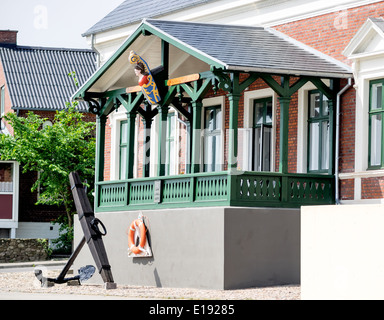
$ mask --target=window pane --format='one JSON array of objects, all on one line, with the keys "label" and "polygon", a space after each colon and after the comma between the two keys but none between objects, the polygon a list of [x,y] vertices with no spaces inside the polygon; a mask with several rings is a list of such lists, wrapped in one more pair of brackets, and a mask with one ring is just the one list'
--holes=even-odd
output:
[{"label": "window pane", "polygon": [[9,163],[0,163],[0,192],[13,192],[13,164]]},{"label": "window pane", "polygon": [[124,145],[124,147],[120,147],[120,179],[124,179],[126,178],[127,160],[127,149]]},{"label": "window pane", "polygon": [[372,85],[371,94],[371,110],[380,109],[382,108],[382,86],[384,86],[380,83],[376,84],[374,84]]},{"label": "window pane", "polygon": [[222,125],[222,114],[221,109],[217,108],[216,110],[215,108],[216,113],[215,130],[220,130],[222,126],[221,123]]},{"label": "window pane", "polygon": [[272,124],[272,109],[273,111],[272,105],[272,101],[268,101],[266,104],[266,109],[267,107],[266,114],[266,124]]},{"label": "window pane", "polygon": [[221,156],[221,136],[220,134],[216,134],[214,138],[215,149],[214,154],[215,154],[214,159],[214,171],[221,171],[221,162],[220,164],[221,159],[220,154]]},{"label": "window pane", "polygon": [[263,140],[263,158],[262,171],[270,171],[271,167],[270,158],[271,160],[271,148],[272,132],[272,128],[270,127],[264,127]]},{"label": "window pane", "polygon": [[322,155],[321,153],[322,160],[321,165],[321,169],[325,170],[329,169],[329,123],[328,121],[324,121],[323,123],[322,121]]},{"label": "window pane", "polygon": [[256,128],[254,134],[255,139],[254,142],[254,170],[257,171],[261,171],[261,163],[260,159],[261,153],[261,126],[260,128]]},{"label": "window pane", "polygon": [[176,124],[175,119],[175,115],[174,113],[170,113],[168,117],[167,134],[167,138],[169,139],[174,137],[175,136],[175,132],[176,128],[175,127]]},{"label": "window pane", "polygon": [[208,109],[206,112],[206,129],[210,130],[208,131],[213,131],[215,128],[215,110],[213,109]]},{"label": "window pane", "polygon": [[257,102],[256,104],[255,102],[254,115],[254,124],[262,124],[263,122],[264,104],[263,102]]},{"label": "window pane", "polygon": [[319,93],[315,93],[310,95],[310,117],[313,118],[319,117],[320,113],[320,95]]},{"label": "window pane", "polygon": [[126,144],[127,142],[127,137],[128,139],[127,134],[128,124],[125,120],[124,122],[121,122],[121,127],[120,138],[121,144]]},{"label": "window pane", "polygon": [[254,129],[254,138],[255,136],[254,145],[254,171],[271,171],[271,147],[272,131],[272,127],[262,126]]},{"label": "window pane", "polygon": [[213,171],[212,164],[213,166],[214,160],[214,141],[213,136],[210,135],[205,137],[204,146],[204,160],[205,170],[206,172],[210,172]]},{"label": "window pane", "polygon": [[329,114],[329,106],[328,99],[324,94],[323,96],[323,100],[322,111],[322,115],[324,116],[328,116]]},{"label": "window pane", "polygon": [[310,144],[309,165],[309,170],[313,171],[315,170],[319,170],[319,140],[320,142],[319,136],[319,132],[320,128],[319,123],[320,122],[310,123]]},{"label": "window pane", "polygon": [[220,107],[212,107],[206,109],[205,114],[205,119],[204,142],[204,169],[206,172],[217,171],[221,171],[221,164],[219,163],[221,158],[221,138],[222,116],[222,112]]},{"label": "window pane", "polygon": [[176,170],[175,147],[175,140],[172,140],[170,144],[170,162],[169,164],[170,168],[169,173],[170,175],[174,175],[176,174]]},{"label": "window pane", "polygon": [[376,115],[372,115],[371,120],[371,148],[370,153],[371,165],[373,166],[377,165],[381,165],[381,157],[382,135],[382,116],[383,115],[380,114]]}]

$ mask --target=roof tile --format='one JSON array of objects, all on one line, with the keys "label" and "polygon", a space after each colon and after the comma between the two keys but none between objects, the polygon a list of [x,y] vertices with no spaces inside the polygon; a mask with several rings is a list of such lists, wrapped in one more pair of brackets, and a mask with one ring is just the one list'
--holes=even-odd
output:
[{"label": "roof tile", "polygon": [[[45,110],[50,111],[63,109],[67,106],[64,104],[70,100],[72,94],[76,91],[76,87],[73,81],[67,74],[71,72],[76,72],[76,76],[80,85],[84,83],[92,74],[96,69],[96,55],[92,50],[75,49],[47,48],[20,46],[5,46],[0,48],[0,60],[3,66],[4,71],[11,99],[13,109],[36,110]],[[86,103],[82,102],[77,109],[80,111],[87,111],[88,107]]]}]

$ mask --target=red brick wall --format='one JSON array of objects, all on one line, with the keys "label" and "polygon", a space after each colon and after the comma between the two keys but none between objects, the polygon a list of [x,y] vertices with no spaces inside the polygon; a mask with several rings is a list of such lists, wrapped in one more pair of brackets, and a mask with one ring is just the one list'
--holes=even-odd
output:
[{"label": "red brick wall", "polygon": [[361,182],[361,198],[364,199],[379,199],[383,198],[384,192],[384,177],[375,177],[373,178],[363,178]]},{"label": "red brick wall", "polygon": [[340,199],[343,200],[353,200],[354,198],[354,179],[349,179],[347,180],[341,180],[339,185],[340,195]]},{"label": "red brick wall", "polygon": [[[355,113],[356,99],[356,92],[354,88],[350,88],[345,92],[341,98],[340,117],[340,147],[339,154],[340,158],[339,163],[339,169],[341,173],[345,173],[354,172],[355,160]],[[344,87],[346,85],[346,81],[344,79],[341,83],[341,87]]]},{"label": "red brick wall", "polygon": [[349,64],[350,62],[342,53],[352,38],[369,17],[379,17],[384,16],[384,1],[327,14],[322,15],[285,24],[273,27],[277,30],[293,38],[345,63]]},{"label": "red brick wall", "polygon": [[[341,61],[347,64],[352,64],[342,53],[353,37],[369,17],[380,17],[384,16],[384,1],[371,4],[310,18],[297,21],[274,27],[277,30],[328,55]],[[354,172],[355,166],[355,119],[356,93],[354,88],[350,88],[342,97],[340,123],[340,157],[339,170],[343,173],[347,173]],[[376,179],[362,179],[362,198],[367,199],[384,198],[384,189],[380,188],[382,179],[374,178]],[[353,180],[340,181],[340,195],[342,200],[354,200],[354,185]],[[341,87],[345,87],[346,81],[341,81]]]}]

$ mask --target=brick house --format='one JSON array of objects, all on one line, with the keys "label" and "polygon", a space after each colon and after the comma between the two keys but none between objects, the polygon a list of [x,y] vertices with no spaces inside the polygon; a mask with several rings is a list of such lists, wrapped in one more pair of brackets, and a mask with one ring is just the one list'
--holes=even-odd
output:
[{"label": "brick house", "polygon": [[[76,88],[68,73],[75,71],[81,84],[96,70],[96,57],[94,52],[90,50],[69,49],[23,46],[17,45],[17,31],[5,30],[0,32],[0,68],[1,118],[8,112],[13,112],[22,117],[26,115],[28,111],[32,111],[41,116],[48,119],[46,125],[49,125],[57,110],[65,109],[65,102],[70,101],[70,97]],[[38,198],[38,192],[31,192],[31,188],[37,177],[37,173],[30,172],[23,174],[19,164],[14,161],[0,161],[0,237],[9,238],[44,238],[53,239],[58,237],[58,227],[50,223],[65,211],[54,206],[40,205],[35,205]],[[12,127],[2,119],[1,120],[1,134],[12,134]],[[94,116],[87,112],[87,106],[83,103],[79,105],[79,112],[86,112],[86,119],[94,122]]]},{"label": "brick house", "polygon": [[[98,149],[95,209],[100,219],[107,221],[115,231],[108,241],[113,250],[112,267],[116,266],[118,278],[123,283],[173,286],[193,286],[226,289],[255,285],[269,285],[300,282],[300,208],[304,206],[344,204],[379,204],[383,201],[384,160],[382,110],[384,42],[383,31],[384,2],[361,0],[311,1],[211,1],[207,0],[162,2],[148,1],[146,6],[139,6],[137,1],[127,0],[83,34],[98,53],[103,66],[73,95],[77,100],[93,101],[98,122]],[[150,220],[153,251],[157,253],[145,269],[125,256],[125,230],[140,211]],[[148,104],[138,87],[129,56],[132,49],[148,62],[163,98],[159,104]],[[136,272],[142,272],[140,282],[135,278]],[[185,242],[193,242],[193,249]]]}]

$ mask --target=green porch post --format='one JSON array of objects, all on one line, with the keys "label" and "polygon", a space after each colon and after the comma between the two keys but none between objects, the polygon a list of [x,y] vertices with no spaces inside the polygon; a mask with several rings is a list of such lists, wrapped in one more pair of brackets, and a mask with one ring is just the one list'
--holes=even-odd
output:
[{"label": "green porch post", "polygon": [[134,148],[135,142],[135,128],[136,116],[136,112],[132,111],[133,112],[127,112],[127,153],[126,174],[126,179],[132,179],[134,176],[134,166],[135,152]]},{"label": "green porch post", "polygon": [[229,117],[229,133],[228,156],[228,170],[235,169],[236,171],[238,165],[237,161],[238,157],[238,110],[240,97],[241,95],[237,93],[231,93],[227,95],[229,102],[230,106]]},{"label": "green porch post", "polygon": [[289,108],[291,97],[279,97],[280,107],[280,145],[279,168],[279,173],[288,173],[288,144],[289,138],[288,140],[289,132]]},{"label": "green porch post", "polygon": [[168,110],[168,106],[158,106],[159,123],[159,127],[158,148],[158,156],[157,161],[158,159],[157,174],[159,176],[165,176],[166,148],[166,138],[167,126]]},{"label": "green porch post", "polygon": [[201,122],[202,112],[203,105],[200,99],[192,102],[193,117],[192,124],[191,136],[192,140],[191,147],[191,173],[199,173],[201,170],[201,128],[202,126]]},{"label": "green porch post", "polygon": [[102,115],[97,117],[96,122],[96,140],[97,138],[96,147],[96,164],[95,179],[96,183],[104,180],[104,164],[105,142],[105,129],[107,118],[105,115]]}]

